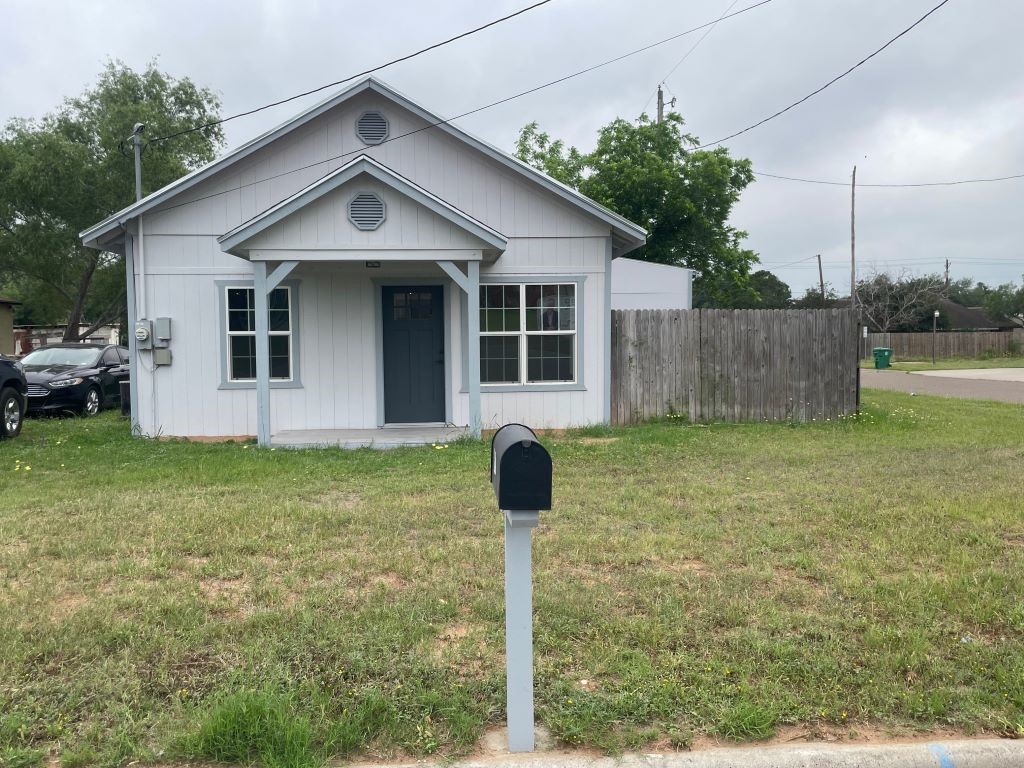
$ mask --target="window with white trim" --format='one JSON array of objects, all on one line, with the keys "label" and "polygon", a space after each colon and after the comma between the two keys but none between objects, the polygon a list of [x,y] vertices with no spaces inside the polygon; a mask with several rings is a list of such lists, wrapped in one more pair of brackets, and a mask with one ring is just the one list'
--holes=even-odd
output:
[{"label": "window with white trim", "polygon": [[[255,290],[251,287],[241,287],[227,286],[225,303],[227,340],[226,346],[228,381],[255,381],[256,375]],[[292,363],[293,351],[291,304],[291,289],[287,287],[277,287],[268,296],[268,324],[270,371],[271,380],[288,381],[293,379]]]},{"label": "window with white trim", "polygon": [[482,384],[521,384],[572,383],[576,382],[577,340],[576,283],[529,284],[489,284],[480,286],[480,371]]}]

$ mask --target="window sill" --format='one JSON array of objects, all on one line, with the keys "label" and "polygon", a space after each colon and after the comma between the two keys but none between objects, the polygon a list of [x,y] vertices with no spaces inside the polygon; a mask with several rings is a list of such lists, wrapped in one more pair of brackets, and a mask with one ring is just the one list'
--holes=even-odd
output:
[{"label": "window sill", "polygon": [[[219,390],[256,390],[256,381],[222,381],[218,387]],[[270,383],[270,389],[301,389],[303,386],[300,380],[284,381],[274,381],[273,379]]]},{"label": "window sill", "polygon": [[[587,387],[581,383],[561,383],[537,384],[481,384],[480,390],[482,394],[492,393],[542,392],[586,391]],[[459,393],[467,393],[468,389],[462,388]]]}]

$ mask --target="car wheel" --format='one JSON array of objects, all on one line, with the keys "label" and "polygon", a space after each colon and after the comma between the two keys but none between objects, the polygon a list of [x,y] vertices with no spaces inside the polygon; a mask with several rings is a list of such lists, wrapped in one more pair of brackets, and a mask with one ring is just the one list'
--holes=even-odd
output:
[{"label": "car wheel", "polygon": [[12,438],[17,436],[21,431],[24,413],[24,405],[21,395],[15,390],[11,388],[4,388],[0,393],[0,438]]},{"label": "car wheel", "polygon": [[101,405],[101,400],[99,390],[94,387],[90,387],[87,391],[84,399],[81,411],[83,416],[93,416],[99,413]]}]

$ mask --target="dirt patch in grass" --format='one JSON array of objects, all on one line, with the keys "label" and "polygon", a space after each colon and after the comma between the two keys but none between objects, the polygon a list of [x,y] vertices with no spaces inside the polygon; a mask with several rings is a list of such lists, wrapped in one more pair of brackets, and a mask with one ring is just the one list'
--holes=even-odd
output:
[{"label": "dirt patch in grass", "polygon": [[90,601],[87,596],[76,592],[65,592],[60,594],[54,599],[50,605],[51,611],[51,618],[58,621],[61,621],[69,617]]},{"label": "dirt patch in grass", "polygon": [[331,488],[306,498],[306,503],[316,508],[335,510],[348,510],[357,508],[361,501],[361,495],[353,491],[341,488]]},{"label": "dirt patch in grass", "polygon": [[236,577],[231,578],[204,578],[196,582],[199,590],[203,597],[210,603],[220,607],[227,606],[231,612],[246,614],[251,613],[251,606],[246,605],[245,599],[248,589],[243,579]]}]

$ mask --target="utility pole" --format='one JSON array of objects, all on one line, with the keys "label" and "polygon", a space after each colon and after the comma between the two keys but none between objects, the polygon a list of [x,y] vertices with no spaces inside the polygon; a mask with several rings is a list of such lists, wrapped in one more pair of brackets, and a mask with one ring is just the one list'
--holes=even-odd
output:
[{"label": "utility pole", "polygon": [[855,245],[855,202],[856,180],[856,164],[853,168],[851,186],[851,280],[850,288],[851,298],[851,308],[856,312],[857,307],[856,292],[856,268]]},{"label": "utility pole", "polygon": [[145,125],[141,123],[135,123],[131,137],[133,145],[134,153],[135,181],[135,185],[136,201],[141,200],[142,196],[141,153],[142,145],[141,139],[141,135],[145,128]]},{"label": "utility pole", "polygon": [[664,96],[661,84],[659,84],[657,91],[657,121],[659,124],[663,122],[664,112]]},{"label": "utility pole", "polygon": [[819,273],[819,280],[821,303],[822,308],[825,308],[825,294],[822,264],[821,255],[817,253],[817,258]]},{"label": "utility pole", "polygon": [[950,262],[947,258],[945,261],[945,288],[948,290],[950,283],[949,269],[950,267]]}]

